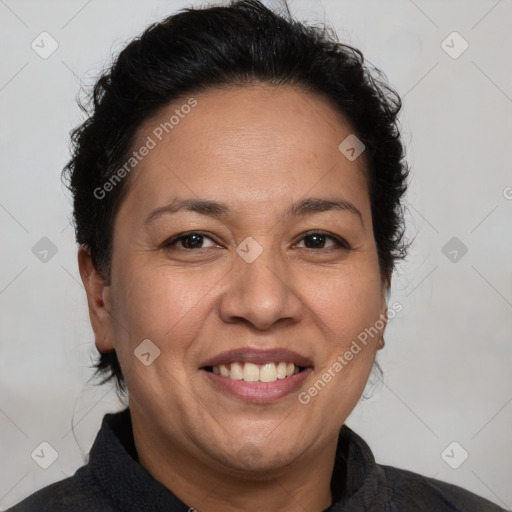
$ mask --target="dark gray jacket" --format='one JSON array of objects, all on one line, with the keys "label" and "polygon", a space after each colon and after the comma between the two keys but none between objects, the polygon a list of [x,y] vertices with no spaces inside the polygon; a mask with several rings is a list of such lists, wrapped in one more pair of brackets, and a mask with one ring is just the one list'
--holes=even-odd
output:
[{"label": "dark gray jacket", "polygon": [[[50,485],[34,493],[6,512],[190,512],[191,506],[183,503],[169,490],[150,475],[138,461],[134,441],[130,414],[128,408],[116,414],[106,414],[90,452],[88,463],[77,470],[73,476]],[[331,482],[331,486],[334,503],[323,512],[505,512],[502,508],[457,486],[435,480],[404,470],[377,464],[369,447],[357,434],[344,425],[340,431],[335,465]]]}]

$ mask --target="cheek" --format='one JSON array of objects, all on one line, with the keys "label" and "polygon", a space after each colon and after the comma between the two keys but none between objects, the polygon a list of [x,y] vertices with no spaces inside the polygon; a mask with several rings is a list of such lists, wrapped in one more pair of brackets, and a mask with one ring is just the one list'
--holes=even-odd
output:
[{"label": "cheek", "polygon": [[313,287],[309,284],[308,300],[307,304],[315,314],[311,316],[325,335],[322,349],[318,352],[321,362],[317,381],[307,391],[304,400],[318,400],[317,406],[330,409],[336,421],[347,416],[359,399],[363,391],[374,362],[377,342],[381,332],[375,326],[382,328],[383,324],[381,317],[383,302],[380,273],[372,266],[367,266],[364,270],[356,269],[340,272],[323,282],[322,286]]},{"label": "cheek", "polygon": [[312,301],[319,330],[324,330],[325,336],[322,342],[323,346],[318,354],[321,362],[315,379],[299,398],[301,404],[307,404],[316,411],[330,411],[328,422],[337,425],[345,420],[359,400],[364,389],[374,363],[378,336],[375,326],[381,315],[381,300],[380,289],[373,280],[363,281],[360,276],[353,283],[349,280],[331,281],[331,285],[316,293]]},{"label": "cheek", "polygon": [[122,276],[118,276],[113,293],[117,298],[112,309],[115,347],[130,395],[138,404],[147,402],[158,403],[174,394],[178,394],[187,378],[187,355],[199,333],[205,313],[204,307],[207,302],[204,298],[211,286],[207,280],[188,277],[179,273],[166,271],[162,268],[156,268],[146,263],[138,267],[133,267]]},{"label": "cheek", "polygon": [[176,330],[183,331],[188,324],[200,312],[198,306],[203,298],[207,295],[211,285],[209,281],[195,276],[193,272],[180,272],[172,271],[163,267],[154,267],[147,263],[139,266],[131,266],[132,271],[127,273],[119,280],[115,292],[120,299],[117,304],[116,312],[123,317],[133,335],[148,337],[152,335],[163,342],[166,334]]},{"label": "cheek", "polygon": [[[187,351],[201,328],[208,291],[211,287],[211,282],[205,279],[198,279],[193,274],[166,271],[163,267],[153,267],[147,264],[137,267],[133,266],[114,282],[112,294],[117,298],[112,306],[115,345],[124,374],[134,371],[137,376],[143,371],[145,380],[161,366],[173,369],[173,374],[177,376],[183,369]],[[145,367],[136,356],[142,343],[148,344],[150,352],[154,351],[158,356],[160,364]],[[157,348],[153,346],[144,340],[150,340]],[[127,382],[130,378],[125,374]]]},{"label": "cheek", "polygon": [[317,318],[330,332],[329,338],[334,338],[336,346],[341,349],[353,339],[357,338],[359,334],[374,325],[379,320],[384,304],[380,280],[380,274],[371,268],[361,269],[347,269],[333,274],[328,278],[316,283],[309,280],[304,282],[304,302],[315,314]]}]

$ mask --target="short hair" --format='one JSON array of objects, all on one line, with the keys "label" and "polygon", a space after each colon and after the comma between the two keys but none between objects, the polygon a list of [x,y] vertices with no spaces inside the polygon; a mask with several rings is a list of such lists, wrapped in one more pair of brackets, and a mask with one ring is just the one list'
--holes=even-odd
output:
[{"label": "short hair", "polygon": [[[302,91],[322,97],[345,116],[356,136],[365,145],[364,158],[374,233],[381,275],[389,281],[396,262],[406,255],[403,196],[407,186],[408,169],[398,123],[401,101],[399,96],[387,83],[383,73],[367,63],[359,50],[338,41],[334,29],[307,25],[275,13],[256,0],[238,0],[229,5],[204,8],[187,8],[149,27],[122,50],[113,63],[97,80],[87,105],[81,105],[88,117],[71,135],[72,156],[62,173],[73,196],[73,219],[77,243],[88,246],[95,267],[108,284],[110,279],[114,218],[129,186],[130,176],[111,187],[109,194],[97,194],[107,181],[111,181],[130,156],[139,128],[170,103],[186,96],[216,87],[261,83],[292,86]],[[100,385],[114,378],[119,392],[125,393],[126,387],[117,356],[115,351],[101,354],[95,365],[96,375],[104,377]]]}]

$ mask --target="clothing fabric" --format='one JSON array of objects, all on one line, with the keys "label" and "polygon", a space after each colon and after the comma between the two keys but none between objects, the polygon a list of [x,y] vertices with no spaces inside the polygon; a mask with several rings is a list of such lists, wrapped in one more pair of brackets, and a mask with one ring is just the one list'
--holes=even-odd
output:
[{"label": "clothing fabric", "polygon": [[[191,506],[182,502],[166,487],[151,476],[139,462],[134,441],[130,412],[127,407],[122,412],[106,414],[90,451],[87,464],[79,468],[73,476],[52,484],[30,495],[6,512],[193,512]],[[340,431],[331,485],[333,504],[322,512],[505,512],[502,508],[472,493],[457,486],[425,477],[409,471],[377,464],[369,447],[356,433],[344,424]],[[203,512],[199,507],[197,512]]]}]

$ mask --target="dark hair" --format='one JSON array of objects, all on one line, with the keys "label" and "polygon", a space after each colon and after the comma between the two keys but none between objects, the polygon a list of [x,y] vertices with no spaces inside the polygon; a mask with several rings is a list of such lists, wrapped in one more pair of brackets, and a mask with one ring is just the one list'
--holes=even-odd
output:
[{"label": "dark hair", "polygon": [[[365,146],[363,156],[366,164],[374,232],[381,274],[389,280],[396,262],[405,256],[403,207],[400,201],[407,185],[408,168],[397,122],[401,101],[398,95],[388,86],[382,73],[366,63],[360,51],[337,41],[336,35],[332,28],[308,26],[273,12],[255,0],[239,0],[228,5],[199,9],[187,8],[148,28],[124,48],[110,68],[102,74],[94,86],[90,108],[82,107],[90,117],[72,132],[72,157],[63,171],[74,199],[74,222],[76,241],[88,247],[95,267],[109,284],[114,218],[128,187],[129,179],[125,179],[101,199],[95,192],[111,179],[130,157],[138,129],[172,101],[217,86],[263,83],[293,86],[326,99],[346,117],[355,133]],[[101,355],[95,366],[97,375],[104,375],[101,385],[114,377],[119,391],[125,393],[126,387],[115,351]]]}]

